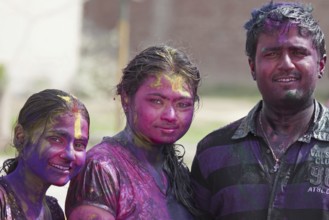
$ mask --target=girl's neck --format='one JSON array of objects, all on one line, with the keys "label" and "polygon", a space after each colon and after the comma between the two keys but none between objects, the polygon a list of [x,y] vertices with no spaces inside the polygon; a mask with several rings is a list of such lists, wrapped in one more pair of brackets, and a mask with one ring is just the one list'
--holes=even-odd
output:
[{"label": "girl's neck", "polygon": [[155,167],[157,166],[161,166],[162,168],[163,160],[163,151],[164,145],[156,145],[151,143],[144,138],[142,136],[138,135],[129,128],[129,126],[125,126],[127,127],[115,137],[117,137],[122,140],[126,140],[125,144],[124,144],[136,157],[136,158],[145,163],[147,163]]},{"label": "girl's neck", "polygon": [[46,211],[47,207],[45,204],[45,198],[46,192],[50,185],[46,184],[37,177],[24,169],[20,161],[17,168],[11,173],[4,177],[8,183],[15,194],[18,201],[16,201],[22,210],[29,219],[40,219],[39,216],[45,216]]},{"label": "girl's neck", "polygon": [[133,154],[141,165],[147,170],[154,180],[161,192],[166,193],[168,187],[168,183],[167,178],[163,169],[164,161],[165,159],[163,153],[163,148],[169,146],[162,145],[158,145],[152,144],[134,133],[128,126],[126,128],[114,137],[118,141]]}]

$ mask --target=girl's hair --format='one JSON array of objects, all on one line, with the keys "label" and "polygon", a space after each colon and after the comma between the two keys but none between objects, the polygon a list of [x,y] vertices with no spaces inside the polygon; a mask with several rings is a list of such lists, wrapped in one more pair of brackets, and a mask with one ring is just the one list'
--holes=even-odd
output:
[{"label": "girl's hair", "polygon": [[18,155],[16,158],[8,159],[4,162],[1,170],[8,174],[15,170],[17,166],[19,157],[23,148],[26,144],[28,140],[25,140],[24,143],[16,138],[16,130],[17,126],[21,126],[26,133],[30,136],[35,128],[45,127],[48,121],[59,114],[69,112],[73,112],[78,110],[87,121],[89,127],[90,121],[89,114],[84,104],[75,97],[63,91],[54,89],[47,89],[40,92],[34,94],[29,97],[20,111],[16,124],[15,128],[15,132],[13,140],[13,146],[18,150]]},{"label": "girl's hair", "polygon": [[[185,150],[183,146],[179,144],[173,144],[170,146],[166,146],[163,148],[163,152],[165,159],[164,166],[164,170],[167,174],[170,185],[169,191],[175,196],[177,200],[187,208],[192,214],[196,216],[201,215],[201,211],[196,208],[194,201],[194,196],[193,191],[191,186],[191,182],[188,168],[184,162],[183,159],[185,152]],[[180,146],[183,150],[183,152],[179,151]]]},{"label": "girl's hair", "polygon": [[[200,74],[198,68],[192,63],[184,52],[166,45],[160,46],[152,46],[142,51],[131,60],[123,71],[123,75],[120,82],[117,86],[117,94],[122,96],[123,94],[129,97],[133,97],[139,88],[148,77],[158,74],[177,74],[183,76],[192,92],[194,97],[194,102],[199,102],[199,97],[197,92],[200,81]],[[165,146],[163,152],[165,159],[164,166],[164,170],[167,174],[170,185],[169,190],[175,195],[176,199],[184,205],[191,213],[195,215],[199,214],[193,203],[193,195],[190,184],[188,168],[183,161],[183,156],[185,152],[184,147],[180,145],[173,144],[169,146]],[[180,146],[184,149],[182,154],[178,148]]]},{"label": "girl's hair", "polygon": [[133,97],[138,89],[149,76],[155,75],[160,73],[163,74],[175,74],[182,75],[186,80],[192,91],[196,101],[200,100],[197,92],[200,80],[200,75],[199,71],[196,66],[192,63],[184,52],[180,50],[164,45],[162,46],[152,46],[147,48],[137,55],[131,60],[123,71],[123,75],[120,82],[117,86],[117,94],[121,95],[125,93],[128,97]]}]

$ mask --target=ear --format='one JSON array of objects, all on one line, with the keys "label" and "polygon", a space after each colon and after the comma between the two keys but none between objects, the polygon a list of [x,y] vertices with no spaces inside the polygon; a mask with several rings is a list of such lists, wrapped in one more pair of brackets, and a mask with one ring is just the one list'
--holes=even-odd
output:
[{"label": "ear", "polygon": [[124,112],[126,113],[128,110],[129,103],[129,99],[128,95],[124,92],[122,92],[121,95],[121,104]]},{"label": "ear", "polygon": [[248,61],[251,73],[253,80],[256,80],[255,68],[255,64],[253,60],[250,58],[249,57]]},{"label": "ear", "polygon": [[20,148],[24,145],[26,136],[25,137],[25,133],[24,129],[21,124],[17,124],[15,127],[14,132],[14,144],[16,148]]},{"label": "ear", "polygon": [[326,53],[319,62],[319,69],[318,78],[322,78],[322,77],[324,73],[326,62]]}]

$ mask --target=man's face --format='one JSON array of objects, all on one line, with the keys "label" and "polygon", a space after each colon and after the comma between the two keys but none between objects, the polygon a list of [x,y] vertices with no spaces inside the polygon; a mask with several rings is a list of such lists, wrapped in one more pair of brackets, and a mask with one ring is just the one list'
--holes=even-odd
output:
[{"label": "man's face", "polygon": [[280,30],[270,34],[260,34],[258,42],[254,61],[249,61],[250,67],[258,86],[260,92],[265,102],[271,105],[282,106],[287,106],[290,104],[296,106],[301,106],[296,104],[306,105],[312,102],[313,98],[313,93],[318,79],[322,77],[326,60],[326,58],[320,57],[310,38],[299,35],[298,30],[296,26],[286,26]]}]

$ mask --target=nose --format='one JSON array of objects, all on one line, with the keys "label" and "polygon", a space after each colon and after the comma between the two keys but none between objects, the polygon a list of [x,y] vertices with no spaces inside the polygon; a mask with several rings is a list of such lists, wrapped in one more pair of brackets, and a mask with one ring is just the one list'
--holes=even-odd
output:
[{"label": "nose", "polygon": [[283,53],[281,57],[279,65],[279,69],[287,71],[294,69],[294,65],[293,61],[290,56],[289,53]]},{"label": "nose", "polygon": [[75,156],[75,154],[73,144],[69,144],[63,151],[60,155],[61,158],[67,160],[71,161],[74,160]]},{"label": "nose", "polygon": [[170,105],[169,105],[165,107],[162,113],[161,119],[162,118],[164,120],[171,122],[176,121],[177,117],[177,114],[175,109],[174,106]]}]

